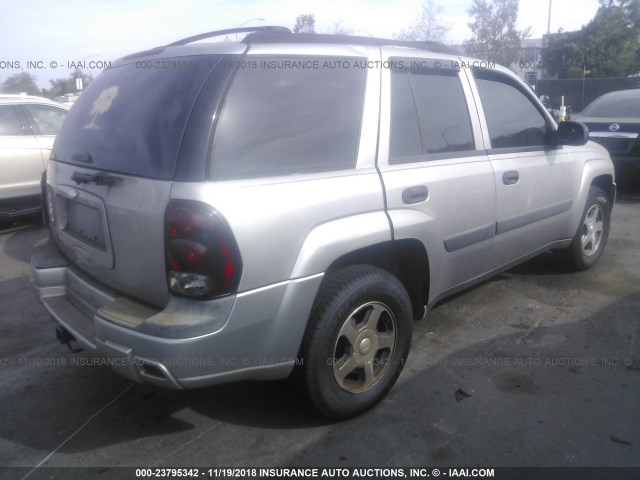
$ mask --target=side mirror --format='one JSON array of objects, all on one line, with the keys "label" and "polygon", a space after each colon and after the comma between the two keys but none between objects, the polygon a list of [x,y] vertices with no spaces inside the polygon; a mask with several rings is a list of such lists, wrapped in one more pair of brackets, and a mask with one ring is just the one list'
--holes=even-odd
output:
[{"label": "side mirror", "polygon": [[573,121],[563,121],[558,124],[558,128],[555,134],[556,144],[562,145],[583,146],[589,139],[589,132],[587,126],[582,123]]}]

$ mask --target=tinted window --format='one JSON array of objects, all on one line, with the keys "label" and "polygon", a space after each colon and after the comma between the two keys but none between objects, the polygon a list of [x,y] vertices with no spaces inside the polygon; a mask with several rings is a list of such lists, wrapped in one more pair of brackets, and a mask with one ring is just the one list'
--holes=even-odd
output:
[{"label": "tinted window", "polygon": [[168,58],[157,62],[138,62],[120,66],[104,71],[83,93],[69,112],[56,141],[54,154],[56,160],[104,170],[148,177],[166,179],[172,178],[180,143],[187,120],[200,89],[219,57],[207,56]]},{"label": "tinted window", "polygon": [[435,155],[474,150],[473,134],[467,106],[457,70],[409,69],[401,69],[392,71],[391,101],[390,164],[417,160],[411,156],[426,154]]},{"label": "tinted window", "polygon": [[510,148],[546,145],[548,136],[548,127],[544,116],[520,87],[508,77],[481,70],[475,70],[474,75],[487,122],[492,148]]},{"label": "tinted window", "polygon": [[601,98],[597,99],[585,109],[581,116],[584,117],[598,117],[621,118],[640,118],[640,88],[635,96],[630,95]]},{"label": "tinted window", "polygon": [[15,107],[10,105],[0,106],[0,135],[22,135],[24,134],[21,122],[19,120]]},{"label": "tinted window", "polygon": [[392,74],[391,89],[390,150],[390,163],[400,163],[404,157],[408,161],[407,157],[424,154],[421,135],[419,119],[416,105],[414,99],[409,74],[403,71],[394,71]]},{"label": "tinted window", "polygon": [[321,58],[264,58],[255,59],[255,68],[238,68],[222,108],[214,140],[211,175],[213,180],[318,172],[354,168],[356,163],[363,105],[366,68],[354,68],[354,60]]},{"label": "tinted window", "polygon": [[43,135],[57,135],[66,115],[67,111],[53,106],[27,104],[26,106],[34,121],[37,132],[33,132]]}]

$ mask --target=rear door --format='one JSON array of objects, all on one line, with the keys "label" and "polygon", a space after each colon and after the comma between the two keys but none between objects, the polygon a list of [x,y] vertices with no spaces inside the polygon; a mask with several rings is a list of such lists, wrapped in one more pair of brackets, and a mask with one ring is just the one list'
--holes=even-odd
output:
[{"label": "rear door", "polygon": [[[164,213],[175,177],[191,181],[203,179],[210,131],[217,98],[224,87],[230,70],[218,67],[223,56],[201,55],[200,56],[131,61],[106,70],[88,87],[69,113],[55,144],[48,170],[48,198],[55,204],[52,230],[59,246],[72,262],[91,276],[121,292],[154,305],[163,306],[168,300],[164,251]],[[189,148],[181,148],[185,141]]]},{"label": "rear door", "polygon": [[495,189],[497,196],[497,219],[493,267],[499,267],[536,251],[559,239],[567,238],[567,227],[577,184],[576,176],[581,174],[571,160],[571,155],[567,147],[553,145],[551,140],[554,127],[545,111],[535,99],[529,89],[507,74],[486,69],[472,69],[479,100],[478,104],[483,113],[481,117],[486,134],[485,141],[495,174]]},{"label": "rear door", "polygon": [[491,164],[483,148],[479,124],[465,74],[449,59],[436,59],[413,56],[401,57],[385,58],[390,68],[383,70],[383,92],[390,92],[389,96],[383,95],[379,166],[386,192],[388,213],[393,224],[395,239],[419,238],[425,246],[429,256],[431,275],[430,301],[443,292],[454,288],[486,272],[490,266],[490,254],[493,245],[496,206],[494,176]]}]

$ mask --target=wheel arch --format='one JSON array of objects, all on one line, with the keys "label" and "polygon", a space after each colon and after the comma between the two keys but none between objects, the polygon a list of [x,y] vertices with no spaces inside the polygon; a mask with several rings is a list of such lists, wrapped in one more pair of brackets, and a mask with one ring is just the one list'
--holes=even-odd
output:
[{"label": "wheel arch", "polygon": [[605,158],[592,158],[584,163],[582,174],[578,189],[575,195],[575,199],[574,206],[569,224],[572,228],[571,230],[572,234],[578,229],[583,210],[589,195],[590,188],[595,186],[601,188],[607,195],[611,209],[615,200],[616,188],[612,164],[610,160]]},{"label": "wheel arch", "polygon": [[606,193],[609,200],[610,210],[613,206],[613,203],[615,199],[616,192],[616,188],[613,176],[609,174],[604,174],[596,177],[591,181],[591,187],[598,187],[602,189]]},{"label": "wheel arch", "polygon": [[417,320],[424,316],[424,307],[428,304],[429,286],[429,277],[430,271],[428,254],[423,244],[416,239],[402,239],[382,242],[349,252],[333,261],[327,270],[329,272],[355,265],[369,265],[386,271],[395,276],[402,283],[410,298],[412,306],[413,317]]}]

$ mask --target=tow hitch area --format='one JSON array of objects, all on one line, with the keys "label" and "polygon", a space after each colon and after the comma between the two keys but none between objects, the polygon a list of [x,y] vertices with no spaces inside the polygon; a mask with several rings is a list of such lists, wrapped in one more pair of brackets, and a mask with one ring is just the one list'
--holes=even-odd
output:
[{"label": "tow hitch area", "polygon": [[56,337],[58,341],[62,344],[66,345],[72,353],[78,353],[82,351],[82,348],[76,348],[71,345],[71,342],[76,340],[70,332],[66,329],[60,325],[55,326],[56,332]]}]

